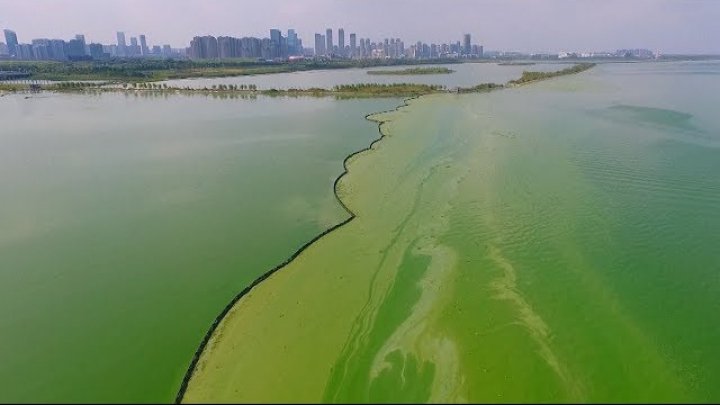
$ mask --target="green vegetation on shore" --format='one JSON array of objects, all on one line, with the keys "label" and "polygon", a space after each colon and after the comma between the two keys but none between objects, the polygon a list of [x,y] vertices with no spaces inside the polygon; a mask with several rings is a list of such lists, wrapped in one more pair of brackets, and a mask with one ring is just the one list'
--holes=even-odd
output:
[{"label": "green vegetation on shore", "polygon": [[537,63],[533,62],[502,62],[497,64],[499,65],[497,66],[525,66],[534,65]]},{"label": "green vegetation on shore", "polygon": [[421,75],[444,74],[450,74],[455,72],[455,71],[445,67],[420,67],[418,68],[410,68],[399,70],[371,70],[367,71],[367,74],[372,75]]},{"label": "green vegetation on shore", "polygon": [[459,93],[469,93],[482,92],[486,92],[506,87],[502,84],[490,83],[482,83],[472,87],[462,88],[458,88],[457,91]]},{"label": "green vegetation on shore", "polygon": [[517,85],[541,80],[545,80],[561,76],[578,73],[588,70],[595,66],[595,63],[580,63],[573,66],[558,71],[550,72],[524,71],[521,78],[509,81],[507,85]]},{"label": "green vegetation on shore", "polygon": [[364,84],[342,85],[335,86],[333,91],[337,93],[343,93],[352,94],[354,93],[376,95],[396,95],[400,94],[404,95],[413,96],[444,91],[445,87],[440,85],[432,85],[409,83],[399,83],[397,84]]},{"label": "green vegetation on shore", "polygon": [[388,60],[380,59],[358,60],[304,60],[289,62],[271,62],[245,59],[201,60],[144,59],[113,59],[104,61],[57,62],[51,61],[16,61],[0,62],[0,71],[17,71],[30,73],[33,80],[54,80],[59,81],[100,80],[128,82],[147,81],[157,81],[186,78],[226,77],[327,69],[366,68],[384,66],[411,65],[446,63],[459,63],[453,60]]}]

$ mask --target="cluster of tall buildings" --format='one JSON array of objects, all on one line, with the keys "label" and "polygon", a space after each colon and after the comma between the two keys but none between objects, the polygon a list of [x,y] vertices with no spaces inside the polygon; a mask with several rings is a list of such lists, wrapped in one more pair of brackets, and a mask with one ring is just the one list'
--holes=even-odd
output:
[{"label": "cluster of tall buildings", "polygon": [[243,58],[286,59],[303,55],[303,48],[302,41],[293,29],[289,29],[285,37],[279,29],[270,29],[270,38],[244,37],[240,38],[225,36],[195,36],[191,42],[187,54],[192,59]]},{"label": "cluster of tall buildings", "polygon": [[443,58],[483,58],[483,45],[471,44],[471,34],[465,34],[462,42],[446,44],[429,44],[421,42],[406,45],[404,41],[399,38],[386,38],[382,41],[374,42],[367,38],[360,38],[358,42],[356,33],[349,34],[349,42],[345,43],[345,30],[341,27],[337,32],[337,41],[334,41],[333,29],[327,29],[324,35],[319,33],[315,33],[315,42],[314,53],[316,57],[364,59],[376,58],[393,59],[420,59]]},{"label": "cluster of tall buildings", "polygon": [[67,41],[60,39],[48,39],[44,38],[34,39],[29,43],[19,43],[16,32],[5,28],[4,35],[6,43],[0,42],[0,58],[4,58],[16,60],[56,60],[60,61],[73,60],[99,60],[118,57],[122,58],[153,57],[183,57],[185,49],[172,49],[169,44],[161,46],[157,45],[150,47],[147,43],[145,35],[130,38],[130,44],[127,43],[123,32],[117,32],[117,44],[87,43],[84,35],[80,34]]},{"label": "cluster of tall buildings", "polygon": [[313,48],[304,48],[294,29],[289,29],[285,37],[279,29],[271,29],[269,38],[246,37],[240,38],[221,36],[195,36],[191,42],[187,54],[192,59],[240,58],[285,59],[304,56],[324,58],[368,59],[373,58],[396,59],[466,58],[483,58],[483,46],[471,43],[471,34],[464,34],[463,41],[447,44],[429,44],[418,42],[407,46],[400,38],[387,38],[379,42],[373,42],[368,38],[358,38],[356,33],[350,33],[346,40],[346,34],[343,28],[338,29],[336,38],[333,29],[328,28],[324,34],[315,33]]},{"label": "cluster of tall buildings", "polygon": [[350,34],[348,43],[345,42],[345,30],[341,28],[337,31],[337,43],[333,37],[333,30],[328,28],[324,34],[315,34],[315,46],[314,53],[316,57],[363,59],[423,59],[446,58],[483,58],[483,46],[472,44],[470,34],[465,34],[462,42],[446,44],[429,44],[421,42],[417,42],[406,46],[405,42],[399,38],[386,38],[382,41],[374,42],[367,38],[360,38],[359,42],[355,33]]},{"label": "cluster of tall buildings", "polygon": [[271,29],[267,38],[247,37],[240,38],[228,36],[195,36],[187,48],[176,49],[166,45],[149,46],[145,35],[134,36],[127,38],[124,32],[116,32],[116,44],[87,43],[84,35],[80,34],[69,40],[55,39],[34,39],[29,43],[19,43],[17,35],[13,30],[4,29],[5,43],[0,42],[0,58],[19,60],[98,60],[110,58],[134,58],[153,57],[202,59],[255,58],[269,60],[284,60],[302,57],[349,59],[423,59],[446,58],[483,58],[483,46],[472,44],[470,34],[465,34],[461,42],[438,44],[429,44],[421,42],[407,44],[399,38],[386,38],[381,41],[374,42],[367,38],[360,38],[354,33],[350,33],[346,40],[346,34],[343,28],[338,29],[335,37],[333,29],[328,28],[324,34],[315,34],[314,48],[306,48],[294,29],[289,29],[286,34],[277,29]]}]

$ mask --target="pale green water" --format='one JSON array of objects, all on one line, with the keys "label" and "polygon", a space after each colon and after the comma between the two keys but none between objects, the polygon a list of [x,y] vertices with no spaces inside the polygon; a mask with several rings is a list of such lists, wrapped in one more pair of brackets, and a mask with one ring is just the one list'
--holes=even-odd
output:
[{"label": "pale green water", "polygon": [[379,115],[386,138],[376,148],[353,159],[338,191],[358,218],[319,241],[241,300],[221,325],[201,361],[184,400],[189,401],[283,401],[374,402],[396,401],[547,402],[551,401],[616,402],[717,402],[720,398],[720,175],[720,63],[602,65],[582,74],[486,94],[425,96],[395,113]]},{"label": "pale green water", "polygon": [[213,319],[237,292],[322,230],[346,218],[331,192],[333,180],[341,171],[344,156],[369,144],[377,135],[376,125],[365,120],[363,115],[397,105],[397,100],[336,101],[331,99],[295,99],[219,100],[201,96],[141,97],[107,94],[101,96],[43,94],[27,99],[22,95],[0,97],[0,402],[52,402],[99,401],[172,402],[192,356]]},{"label": "pale green water", "polygon": [[366,83],[379,83],[383,84],[400,83],[414,83],[436,85],[443,85],[449,88],[460,87],[470,87],[482,83],[503,83],[521,76],[524,70],[539,71],[553,71],[560,70],[571,65],[559,63],[539,63],[534,65],[518,66],[501,66],[495,63],[464,63],[460,64],[421,65],[425,67],[435,66],[447,68],[456,71],[451,74],[427,75],[403,75],[399,76],[367,75],[368,70],[405,70],[409,66],[401,66],[366,69],[343,69],[311,71],[263,75],[202,79],[191,79],[173,80],[165,82],[169,85],[180,87],[202,88],[222,84],[255,84],[259,89],[318,88],[331,88],[336,85]]}]

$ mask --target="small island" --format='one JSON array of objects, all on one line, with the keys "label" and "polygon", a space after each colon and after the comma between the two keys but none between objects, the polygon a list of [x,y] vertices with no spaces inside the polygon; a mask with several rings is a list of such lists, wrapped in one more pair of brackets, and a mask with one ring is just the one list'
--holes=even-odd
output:
[{"label": "small island", "polygon": [[534,65],[537,63],[533,62],[503,62],[496,64],[499,66],[527,66]]},{"label": "small island", "polygon": [[456,71],[449,69],[445,67],[418,67],[416,68],[410,68],[399,70],[371,70],[367,71],[367,74],[372,75],[422,75],[445,74],[450,74]]}]

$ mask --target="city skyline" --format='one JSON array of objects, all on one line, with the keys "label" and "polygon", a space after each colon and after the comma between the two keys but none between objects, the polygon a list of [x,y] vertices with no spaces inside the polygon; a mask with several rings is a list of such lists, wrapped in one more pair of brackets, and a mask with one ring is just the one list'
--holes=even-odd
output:
[{"label": "city skyline", "polygon": [[[103,0],[101,9],[94,0],[71,0],[60,3],[48,0],[30,0],[22,3],[0,0],[0,28],[8,28],[18,33],[20,42],[28,42],[34,38],[73,38],[75,34],[83,33],[89,42],[114,43],[116,31],[136,34],[144,34],[156,44],[170,44],[174,48],[186,47],[193,37],[206,35],[242,37],[246,36],[267,37],[267,27],[294,27],[306,47],[313,47],[313,35],[331,27],[337,36],[339,28],[344,28],[346,45],[349,33],[372,33],[371,38],[404,38],[431,43],[454,42],[465,33],[471,32],[478,43],[488,44],[487,49],[526,52],[596,51],[646,47],[666,53],[720,53],[720,42],[709,40],[720,36],[714,17],[720,14],[720,2],[704,0],[687,1],[673,0],[638,0],[631,3],[614,0],[603,1],[571,0],[524,1],[518,0],[458,0],[447,2],[400,0],[387,4],[378,0],[359,2],[342,2],[330,0],[309,0],[301,3],[282,0],[271,0],[253,4],[219,0],[206,1],[178,0],[169,8],[160,3],[151,3],[134,0]],[[409,22],[403,19],[413,9],[421,10],[420,18]]]}]

